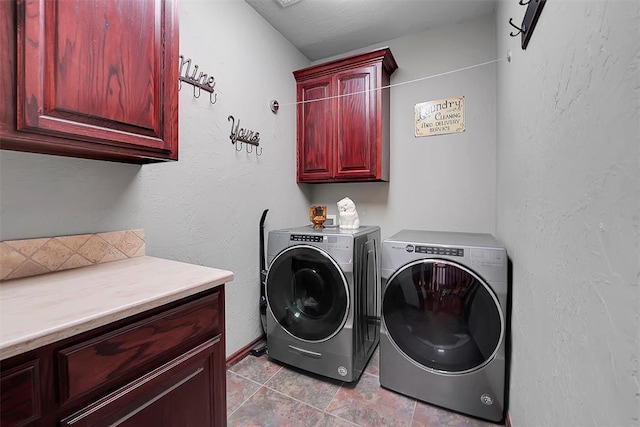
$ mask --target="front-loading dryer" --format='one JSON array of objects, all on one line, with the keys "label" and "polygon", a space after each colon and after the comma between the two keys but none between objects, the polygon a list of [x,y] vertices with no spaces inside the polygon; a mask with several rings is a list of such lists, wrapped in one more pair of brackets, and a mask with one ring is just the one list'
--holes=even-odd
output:
[{"label": "front-loading dryer", "polygon": [[379,378],[381,386],[429,403],[476,417],[498,422],[504,418],[505,394],[508,282],[506,249],[490,234],[404,230],[383,241],[381,261],[382,301]]},{"label": "front-loading dryer", "polygon": [[379,303],[380,277],[379,272],[380,228],[376,226],[363,226],[355,230],[347,230],[336,228],[315,229],[310,226],[268,232],[267,259],[268,267],[265,291],[267,303],[267,343],[268,357],[306,371],[347,382],[356,381],[360,376],[379,341]]}]

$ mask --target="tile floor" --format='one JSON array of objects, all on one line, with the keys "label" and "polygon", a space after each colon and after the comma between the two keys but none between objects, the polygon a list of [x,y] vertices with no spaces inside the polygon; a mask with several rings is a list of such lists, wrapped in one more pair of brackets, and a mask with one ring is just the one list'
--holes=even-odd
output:
[{"label": "tile floor", "polygon": [[376,350],[360,380],[352,384],[321,377],[285,366],[271,360],[266,355],[259,357],[249,356],[227,369],[227,408],[228,426],[271,426],[276,427],[292,426],[335,427],[360,426],[385,427],[389,426],[426,427],[446,426],[489,427],[496,425],[431,406],[380,387],[378,376],[378,350]]}]

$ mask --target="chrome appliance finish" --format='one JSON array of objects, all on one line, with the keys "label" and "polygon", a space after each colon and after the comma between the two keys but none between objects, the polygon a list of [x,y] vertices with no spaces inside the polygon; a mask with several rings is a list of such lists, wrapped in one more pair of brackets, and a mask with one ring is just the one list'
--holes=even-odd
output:
[{"label": "chrome appliance finish", "polygon": [[380,228],[375,226],[361,227],[357,230],[343,230],[335,228],[314,229],[308,226],[274,231],[269,232],[267,255],[268,268],[266,289],[267,309],[267,340],[269,357],[306,371],[347,382],[357,381],[379,341],[379,291],[380,287],[379,264]]},{"label": "chrome appliance finish", "polygon": [[504,418],[505,395],[507,308],[507,251],[489,234],[434,232],[414,230],[403,230],[383,242],[381,267],[382,285],[382,301],[379,378],[382,386],[423,401],[477,417],[499,422]]}]

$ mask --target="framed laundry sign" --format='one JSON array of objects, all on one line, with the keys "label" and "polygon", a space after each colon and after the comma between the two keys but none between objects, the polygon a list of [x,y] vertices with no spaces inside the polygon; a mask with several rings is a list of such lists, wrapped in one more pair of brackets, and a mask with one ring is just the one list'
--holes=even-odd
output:
[{"label": "framed laundry sign", "polygon": [[415,105],[415,137],[421,137],[463,132],[465,131],[464,102],[464,96],[458,97],[441,99],[420,103]]}]

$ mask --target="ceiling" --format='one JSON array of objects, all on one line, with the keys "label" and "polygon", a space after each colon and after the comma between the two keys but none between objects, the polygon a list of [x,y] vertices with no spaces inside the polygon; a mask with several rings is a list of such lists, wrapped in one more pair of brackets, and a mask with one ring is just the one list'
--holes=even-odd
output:
[{"label": "ceiling", "polygon": [[282,7],[277,0],[244,0],[311,61],[327,58],[437,26],[457,23],[494,12],[496,0],[298,0],[280,0],[290,5]]}]

